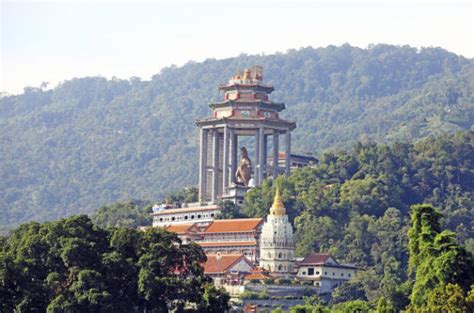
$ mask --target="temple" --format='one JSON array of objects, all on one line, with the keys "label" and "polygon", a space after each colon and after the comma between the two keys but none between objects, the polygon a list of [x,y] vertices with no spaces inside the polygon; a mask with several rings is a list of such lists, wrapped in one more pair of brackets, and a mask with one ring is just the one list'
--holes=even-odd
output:
[{"label": "temple", "polygon": [[[279,189],[275,192],[274,201],[265,218],[221,219],[220,201],[230,200],[238,206],[243,204],[244,195],[250,189],[261,184],[264,179],[274,179],[279,175],[289,175],[291,170],[315,164],[318,160],[314,157],[291,154],[291,132],[297,127],[294,122],[281,119],[279,115],[285,108],[284,104],[270,101],[269,96],[274,87],[263,83],[262,67],[255,66],[231,78],[228,83],[219,87],[224,94],[223,101],[210,104],[211,116],[197,121],[200,136],[199,155],[199,203],[183,203],[180,207],[169,204],[154,205],[153,210],[153,227],[160,227],[177,234],[184,244],[193,242],[201,246],[208,258],[204,266],[205,273],[212,277],[215,284],[222,284],[234,296],[244,290],[261,291],[262,285],[254,282],[281,279],[303,284],[292,289],[296,297],[310,288],[311,293],[324,294],[353,277],[357,268],[351,265],[341,265],[328,254],[312,253],[305,257],[296,258],[293,229],[285,209]],[[288,286],[272,286],[271,292],[278,295],[288,296]],[[285,148],[280,150],[280,136]]]},{"label": "temple", "polygon": [[266,223],[264,224],[260,240],[260,267],[274,273],[279,276],[288,277],[293,273],[294,265],[294,250],[293,229],[288,219],[280,194],[279,189],[277,189],[275,196],[274,202],[267,217]]},{"label": "temple", "polygon": [[[269,100],[269,96],[274,90],[273,86],[264,84],[262,68],[256,65],[252,70],[247,69],[231,78],[227,84],[219,86],[219,90],[224,94],[223,101],[209,104],[212,111],[211,116],[196,121],[200,134],[199,165],[199,202],[204,203],[216,203],[220,200],[228,199],[240,205],[247,187],[260,185],[265,178],[270,177],[275,178],[282,173],[289,175],[291,163],[291,131],[297,127],[294,122],[281,119],[279,113],[285,109],[284,103],[279,103]],[[238,149],[241,137],[252,137],[254,144],[253,154],[255,162],[251,164],[246,147]],[[280,137],[284,137],[284,147],[285,162],[283,168],[279,164]],[[268,148],[270,140],[272,145],[271,163],[267,162],[268,158]],[[238,150],[241,150],[241,159],[244,163],[238,161]]]}]

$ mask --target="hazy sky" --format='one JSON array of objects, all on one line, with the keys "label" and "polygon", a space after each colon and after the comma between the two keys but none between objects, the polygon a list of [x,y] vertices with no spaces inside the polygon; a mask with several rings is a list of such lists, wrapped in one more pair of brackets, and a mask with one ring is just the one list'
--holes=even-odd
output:
[{"label": "hazy sky", "polygon": [[124,78],[135,76],[148,79],[162,68],[171,64],[182,65],[190,60],[202,61],[208,58],[225,58],[242,54],[270,53],[308,46],[317,47],[347,43],[364,48],[371,43],[407,44],[418,47],[427,46],[438,46],[470,58],[474,57],[473,4],[469,1],[378,1],[374,2],[308,1],[159,1],[56,1],[50,2],[28,1],[1,1],[1,70],[0,91],[15,93],[21,92],[25,86],[39,86],[43,81],[50,82],[50,87],[69,78],[97,75]]}]

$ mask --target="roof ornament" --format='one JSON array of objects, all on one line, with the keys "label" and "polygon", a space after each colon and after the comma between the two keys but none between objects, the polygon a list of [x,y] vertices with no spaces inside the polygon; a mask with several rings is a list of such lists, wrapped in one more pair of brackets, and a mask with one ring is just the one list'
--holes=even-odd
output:
[{"label": "roof ornament", "polygon": [[273,204],[271,208],[271,215],[278,216],[283,216],[286,214],[285,210],[281,197],[279,188],[278,186],[275,195]]},{"label": "roof ornament", "polygon": [[244,70],[243,78],[241,79],[246,80],[251,80],[251,73],[250,68],[249,70],[248,68]]}]

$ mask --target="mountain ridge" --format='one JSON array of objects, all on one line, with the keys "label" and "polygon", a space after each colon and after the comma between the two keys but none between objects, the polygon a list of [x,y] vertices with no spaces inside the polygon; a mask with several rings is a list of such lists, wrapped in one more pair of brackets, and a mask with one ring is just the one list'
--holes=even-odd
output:
[{"label": "mountain ridge", "polygon": [[265,81],[276,86],[271,99],[287,103],[281,117],[296,120],[298,126],[294,133],[293,151],[319,154],[324,150],[348,147],[357,140],[373,140],[379,142],[409,141],[446,132],[472,129],[474,118],[474,61],[437,48],[417,49],[406,46],[377,45],[364,49],[344,45],[339,47],[307,48],[269,55],[246,55],[220,60],[210,59],[200,63],[190,62],[181,67],[167,67],[147,82],[134,78],[124,80],[93,77],[68,80],[49,91],[28,87],[22,95],[0,97],[0,178],[0,209],[0,225],[5,226],[32,220],[48,220],[76,213],[89,213],[100,205],[131,198],[154,200],[182,187],[196,184],[197,140],[194,119],[209,115],[208,103],[218,98],[217,87],[240,69],[256,64],[264,66]]}]

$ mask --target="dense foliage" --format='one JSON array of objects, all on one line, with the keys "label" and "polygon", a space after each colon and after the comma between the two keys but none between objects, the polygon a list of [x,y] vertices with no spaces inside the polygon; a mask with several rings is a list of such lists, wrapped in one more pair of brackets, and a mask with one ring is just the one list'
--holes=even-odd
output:
[{"label": "dense foliage", "polygon": [[[78,213],[88,213],[96,208],[113,202],[132,198],[156,200],[171,192],[196,183],[197,141],[194,119],[209,115],[208,101],[219,99],[215,86],[224,82],[239,69],[256,64],[263,65],[266,81],[274,84],[276,89],[272,99],[285,102],[288,108],[282,117],[295,120],[298,126],[293,137],[294,151],[318,153],[327,148],[343,147],[356,140],[372,139],[381,142],[416,139],[429,135],[471,128],[473,124],[473,61],[437,48],[419,50],[405,46],[378,45],[363,49],[345,46],[291,50],[284,54],[244,56],[222,60],[207,60],[201,63],[189,63],[180,68],[170,67],[163,70],[150,81],[107,79],[96,77],[67,80],[52,90],[28,87],[21,95],[0,97],[0,227],[32,220],[43,221]],[[368,190],[380,183],[380,177],[366,177],[341,188],[341,200],[347,201],[356,196],[350,190]],[[388,194],[397,193],[386,187],[373,193],[381,192],[381,199],[361,199],[360,206],[380,207]]]},{"label": "dense foliage", "polygon": [[[335,290],[330,305],[355,300],[369,301],[374,307],[379,298],[384,297],[390,301],[387,305],[399,310],[409,305],[412,287],[414,291],[411,298],[421,299],[418,303],[424,304],[428,291],[442,282],[457,284],[466,291],[473,280],[469,254],[474,235],[474,132],[470,131],[426,139],[413,144],[396,144],[390,145],[369,143],[356,145],[352,151],[327,152],[320,158],[320,162],[314,167],[303,168],[295,172],[287,179],[280,177],[273,183],[268,181],[247,193],[243,212],[248,216],[266,216],[277,185],[283,190],[282,196],[288,213],[294,224],[296,240],[296,254],[302,256],[311,251],[329,252],[342,262],[356,264],[365,268],[348,283]],[[426,234],[427,230],[425,223],[422,230],[416,221],[409,232],[411,205],[413,209],[412,218],[420,219],[418,210],[432,206],[413,206],[418,203],[426,203],[440,208],[440,212],[432,209],[431,241],[420,242],[412,238]],[[441,265],[453,273],[442,271]],[[410,282],[416,278],[416,282],[413,287]],[[445,227],[452,231],[442,231]],[[433,266],[439,266],[434,272]]]},{"label": "dense foliage", "polygon": [[[456,242],[454,232],[443,230],[440,224],[441,213],[431,205],[422,204],[411,206],[411,216],[410,227],[408,231],[409,243],[409,276],[402,286],[392,286],[391,292],[380,285],[381,290],[372,290],[379,295],[368,301],[369,296],[363,292],[364,284],[357,279],[345,284],[333,293],[330,304],[324,305],[315,297],[307,298],[305,305],[299,305],[291,308],[290,312],[312,313],[339,312],[343,313],[362,312],[393,313],[403,311],[408,313],[429,312],[449,312],[470,313],[474,311],[474,260],[472,255]],[[345,297],[340,303],[334,303],[333,299]],[[355,294],[352,289],[360,289],[359,294]],[[274,313],[278,313],[282,310],[275,310]],[[377,288],[376,284],[371,288]],[[403,289],[405,293],[399,293]],[[408,293],[410,299],[408,304]]]},{"label": "dense foliage", "polygon": [[98,226],[103,228],[120,227],[137,228],[141,226],[149,226],[152,224],[151,209],[152,205],[147,202],[139,201],[120,202],[114,203],[110,205],[98,208],[92,217],[92,221]]},{"label": "dense foliage", "polygon": [[87,216],[75,216],[58,221],[41,224],[34,222],[21,225],[7,238],[2,238],[0,249],[0,312],[167,312],[175,310],[179,312],[225,312],[228,308],[228,295],[212,286],[210,278],[204,276],[202,265],[206,258],[201,248],[196,244],[182,245],[176,234],[166,232],[160,229],[149,229],[143,232],[128,228],[115,228],[104,230],[94,225]]}]

